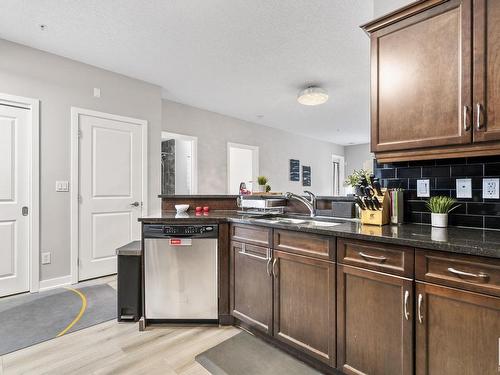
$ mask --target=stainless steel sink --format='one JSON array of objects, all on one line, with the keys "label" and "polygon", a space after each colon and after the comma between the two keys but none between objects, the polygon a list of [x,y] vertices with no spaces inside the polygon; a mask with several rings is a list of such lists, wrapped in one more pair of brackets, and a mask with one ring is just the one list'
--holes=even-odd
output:
[{"label": "stainless steel sink", "polygon": [[301,224],[313,226],[324,227],[332,227],[343,223],[337,222],[320,221],[309,219],[302,219],[288,218],[278,217],[276,218],[267,218],[255,219],[258,221],[273,224],[282,224],[301,225]]},{"label": "stainless steel sink", "polygon": [[342,224],[343,223],[333,222],[329,222],[312,220],[308,222],[314,226],[327,227],[331,227]]}]

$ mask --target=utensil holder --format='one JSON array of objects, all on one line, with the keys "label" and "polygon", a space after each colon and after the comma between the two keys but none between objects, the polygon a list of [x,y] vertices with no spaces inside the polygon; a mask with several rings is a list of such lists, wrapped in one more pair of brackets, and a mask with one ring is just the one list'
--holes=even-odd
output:
[{"label": "utensil holder", "polygon": [[361,223],[371,225],[382,226],[390,223],[390,198],[389,193],[387,189],[382,189],[382,196],[376,194],[376,197],[379,201],[382,207],[380,210],[361,210]]}]

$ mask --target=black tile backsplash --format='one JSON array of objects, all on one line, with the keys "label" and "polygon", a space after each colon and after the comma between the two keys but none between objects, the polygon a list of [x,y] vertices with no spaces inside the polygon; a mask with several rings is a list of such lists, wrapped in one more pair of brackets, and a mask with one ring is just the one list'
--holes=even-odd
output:
[{"label": "black tile backsplash", "polygon": [[416,193],[417,179],[430,179],[431,196],[442,195],[456,197],[456,179],[463,178],[472,178],[472,199],[458,199],[459,207],[450,213],[449,224],[453,226],[474,227],[500,230],[500,200],[482,198],[482,177],[492,177],[500,178],[500,155],[487,157],[461,158],[390,163],[380,164],[375,161],[374,172],[379,177],[384,187],[405,189],[405,222],[430,224],[431,218],[424,202],[429,198],[419,198]]}]

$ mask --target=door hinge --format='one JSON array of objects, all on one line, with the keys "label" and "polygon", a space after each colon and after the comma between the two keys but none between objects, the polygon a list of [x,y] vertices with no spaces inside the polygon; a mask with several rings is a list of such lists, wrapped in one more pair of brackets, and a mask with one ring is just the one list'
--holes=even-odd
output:
[{"label": "door hinge", "polygon": [[22,215],[24,216],[28,216],[29,212],[29,208],[27,206],[23,206],[22,209]]},{"label": "door hinge", "polygon": [[82,132],[79,128],[78,133],[78,138],[82,138]]},{"label": "door hinge", "polygon": [[82,203],[83,199],[81,195],[78,195],[78,202],[81,203]]}]

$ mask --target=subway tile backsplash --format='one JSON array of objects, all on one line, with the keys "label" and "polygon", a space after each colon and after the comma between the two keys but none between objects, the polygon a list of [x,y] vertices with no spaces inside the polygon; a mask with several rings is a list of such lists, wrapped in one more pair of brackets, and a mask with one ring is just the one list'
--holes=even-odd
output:
[{"label": "subway tile backsplash", "polygon": [[379,177],[384,187],[393,188],[401,188],[405,190],[405,222],[430,224],[430,214],[425,206],[425,202],[428,198],[418,198],[416,188],[418,179],[430,179],[431,196],[444,195],[456,198],[456,179],[463,178],[472,178],[472,199],[457,199],[460,206],[450,214],[449,225],[456,226],[495,229],[500,230],[500,199],[482,199],[482,179],[490,177],[500,178],[500,155],[488,157],[463,158],[390,163],[386,164],[375,161],[374,166],[375,175]]}]

